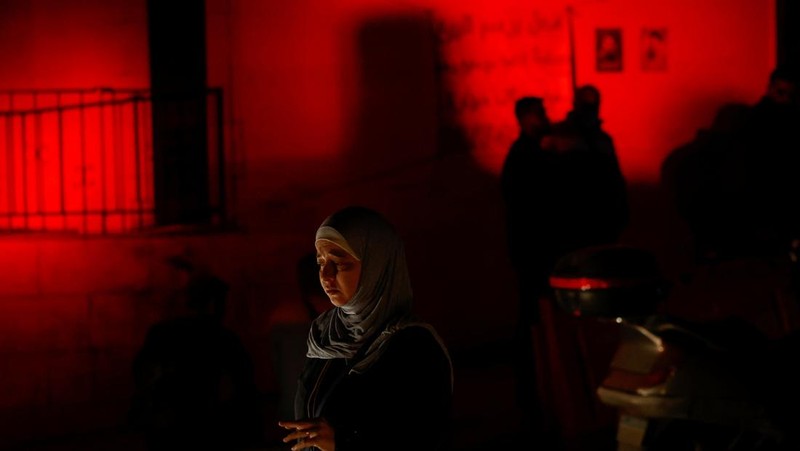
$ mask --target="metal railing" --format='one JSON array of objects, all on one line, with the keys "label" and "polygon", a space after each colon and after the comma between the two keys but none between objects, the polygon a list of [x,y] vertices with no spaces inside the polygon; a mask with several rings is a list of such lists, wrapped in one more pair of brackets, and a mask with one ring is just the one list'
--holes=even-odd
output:
[{"label": "metal railing", "polygon": [[[18,90],[0,92],[0,232],[41,231],[68,231],[89,234],[101,234],[135,232],[156,226],[154,176],[153,166],[152,99],[149,90],[96,88],[90,89]],[[226,200],[222,130],[221,89],[206,90],[207,112],[209,189],[213,189],[209,205],[216,223],[224,222]]]}]

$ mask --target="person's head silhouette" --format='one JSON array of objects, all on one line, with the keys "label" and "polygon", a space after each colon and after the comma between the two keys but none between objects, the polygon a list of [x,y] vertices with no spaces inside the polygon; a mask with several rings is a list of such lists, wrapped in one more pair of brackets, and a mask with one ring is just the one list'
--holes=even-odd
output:
[{"label": "person's head silhouette", "polygon": [[522,134],[532,137],[540,137],[550,128],[550,122],[545,109],[543,99],[539,97],[527,96],[518,99],[515,104],[515,115]]},{"label": "person's head silhouette", "polygon": [[785,105],[789,105],[796,102],[797,90],[797,74],[790,68],[786,66],[779,66],[774,69],[770,75],[765,97],[774,104]]},{"label": "person's head silhouette", "polygon": [[573,102],[573,110],[579,114],[588,116],[589,117],[598,117],[599,115],[601,97],[598,89],[593,85],[584,85],[577,88],[575,91]]}]

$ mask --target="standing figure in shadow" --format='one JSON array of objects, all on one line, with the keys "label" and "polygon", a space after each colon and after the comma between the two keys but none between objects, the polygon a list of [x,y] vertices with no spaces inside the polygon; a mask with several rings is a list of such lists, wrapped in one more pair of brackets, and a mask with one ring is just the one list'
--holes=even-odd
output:
[{"label": "standing figure in shadow", "polygon": [[745,149],[744,165],[752,175],[748,177],[748,192],[751,196],[747,211],[752,214],[751,230],[756,254],[765,255],[784,254],[793,240],[800,239],[800,209],[796,206],[800,200],[800,178],[797,173],[800,162],[800,110],[798,106],[798,74],[796,68],[788,66],[778,66],[770,73],[764,94],[750,109],[746,122],[743,126]]},{"label": "standing figure in shadow", "polygon": [[620,169],[612,137],[601,127],[599,90],[587,84],[576,90],[572,109],[563,121],[551,125],[541,99],[533,97],[520,98],[516,103],[515,112],[520,131],[506,158],[501,175],[502,190],[506,204],[509,254],[519,282],[519,317],[514,336],[516,361],[517,399],[528,431],[542,437],[547,449],[574,449],[574,436],[587,432],[594,420],[591,412],[581,412],[573,404],[594,402],[592,380],[583,374],[591,369],[586,361],[585,340],[572,322],[555,313],[549,283],[549,277],[557,260],[570,251],[592,245],[617,242],[628,222],[628,203],[626,183]]},{"label": "standing figure in shadow", "polygon": [[[629,209],[627,184],[620,167],[613,138],[603,127],[600,115],[601,98],[599,90],[594,85],[581,85],[574,92],[573,107],[562,121],[556,123],[542,145],[556,155],[555,180],[550,188],[554,201],[551,219],[555,226],[550,238],[557,258],[582,248],[619,242],[629,221]],[[552,295],[541,304],[545,349],[549,354],[540,365],[544,367],[546,392],[565,450],[581,450],[599,443],[613,443],[616,413],[599,402],[595,393],[601,375],[606,371],[617,346],[617,325],[612,323],[578,321],[575,317],[557,309]]]},{"label": "standing figure in shadow", "polygon": [[557,231],[552,216],[555,200],[549,191],[556,181],[556,154],[542,148],[542,139],[550,133],[551,125],[542,98],[527,96],[516,100],[514,112],[520,133],[507,153],[501,172],[501,191],[505,205],[508,254],[518,282],[518,314],[512,339],[514,344],[516,392],[516,403],[522,414],[525,428],[531,433],[541,435],[546,420],[538,390],[538,380],[532,333],[534,328],[540,321],[539,300],[548,290],[548,276],[557,256],[552,237]]},{"label": "standing figure in shadow", "polygon": [[586,246],[616,243],[630,220],[626,182],[620,167],[613,138],[603,129],[600,116],[601,94],[594,85],[582,85],[575,90],[572,109],[563,121],[554,124],[552,133],[543,144],[546,148],[550,148],[558,154],[558,181],[551,189],[556,199],[558,227],[553,237],[557,242],[559,256]]},{"label": "standing figure in shadow", "polygon": [[553,198],[548,192],[555,181],[554,172],[557,164],[554,153],[543,150],[542,139],[550,133],[551,125],[542,99],[538,97],[522,97],[515,104],[515,115],[519,128],[519,135],[510,148],[503,165],[501,175],[501,188],[506,208],[507,237],[510,260],[518,276],[520,293],[520,321],[527,326],[538,322],[538,311],[535,301],[547,286],[547,278],[555,257],[550,238],[555,231],[549,217],[554,205]]},{"label": "standing figure in shadow", "polygon": [[130,418],[133,423],[145,436],[147,449],[153,451],[182,449],[239,450],[258,445],[261,440],[261,423],[258,396],[251,360],[237,334],[223,324],[225,305],[229,289],[228,284],[216,276],[194,272],[190,266],[185,266],[190,275],[185,292],[186,314],[160,321],[149,328],[143,345],[136,356],[133,365],[135,392]]},{"label": "standing figure in shadow", "polygon": [[688,224],[692,233],[698,260],[707,261],[785,254],[792,241],[800,237],[800,210],[795,206],[800,198],[800,182],[796,172],[800,161],[800,119],[797,101],[797,73],[792,68],[780,66],[770,73],[765,93],[754,104],[725,104],[718,111],[710,128],[699,130],[695,139],[675,149],[662,163],[661,171],[662,183],[672,195],[678,212]]}]

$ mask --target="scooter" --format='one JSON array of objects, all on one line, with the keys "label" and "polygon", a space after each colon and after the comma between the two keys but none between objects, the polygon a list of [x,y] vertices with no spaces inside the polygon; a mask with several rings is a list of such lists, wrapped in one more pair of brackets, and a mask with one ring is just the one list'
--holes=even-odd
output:
[{"label": "scooter", "polygon": [[795,335],[779,340],[769,339],[744,320],[733,319],[706,323],[692,322],[660,314],[659,310],[670,291],[670,283],[661,276],[656,258],[647,250],[621,245],[607,245],[581,249],[564,256],[557,263],[549,281],[559,308],[576,316],[616,322],[620,328],[619,343],[606,374],[595,391],[601,402],[616,409],[619,414],[616,433],[617,451],[800,450],[800,399],[798,385],[800,378],[793,362],[800,354]]}]

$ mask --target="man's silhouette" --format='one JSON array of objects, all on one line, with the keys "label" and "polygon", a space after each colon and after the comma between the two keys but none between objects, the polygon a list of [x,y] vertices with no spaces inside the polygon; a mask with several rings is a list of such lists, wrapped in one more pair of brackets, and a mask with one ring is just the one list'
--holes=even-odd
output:
[{"label": "man's silhouette", "polygon": [[555,259],[550,236],[554,232],[549,214],[552,210],[553,200],[549,190],[554,182],[555,154],[542,150],[542,140],[550,131],[551,125],[541,97],[522,97],[515,103],[515,115],[519,128],[519,135],[512,144],[505,159],[501,174],[501,190],[505,202],[508,248],[511,263],[518,275],[520,294],[520,317],[526,324],[538,322],[538,313],[536,301],[541,293],[547,286],[548,273]]},{"label": "man's silhouette", "polygon": [[508,249],[510,260],[518,282],[518,315],[513,336],[515,362],[514,366],[516,382],[516,402],[524,416],[528,434],[538,437],[540,444],[546,441],[542,431],[547,428],[542,400],[538,392],[539,383],[537,379],[536,360],[532,338],[533,329],[540,321],[539,300],[548,289],[548,276],[556,257],[551,237],[555,231],[550,213],[554,206],[550,188],[555,181],[555,153],[544,151],[541,145],[542,139],[549,133],[551,125],[541,97],[524,97],[517,100],[514,111],[519,129],[519,135],[510,148],[503,165],[501,175],[501,189],[505,205]]},{"label": "man's silhouette", "polygon": [[592,85],[584,85],[577,88],[574,94],[573,107],[564,120],[554,125],[552,134],[548,139],[558,156],[557,182],[550,189],[556,199],[553,220],[557,222],[556,234],[551,237],[558,246],[557,253],[559,257],[569,252],[587,246],[617,242],[628,223],[629,211],[626,181],[621,171],[613,138],[603,129],[600,115],[601,97],[598,89]]},{"label": "man's silhouette", "polygon": [[797,75],[787,68],[779,67],[771,72],[765,92],[755,104],[728,104],[719,109],[711,128],[699,130],[696,138],[674,150],[662,164],[662,182],[672,194],[678,211],[687,222],[693,234],[698,257],[702,259],[723,259],[783,254],[787,251],[792,240],[800,236],[800,211],[794,206],[800,198],[800,181],[796,174],[800,159],[800,123],[796,99]]}]

